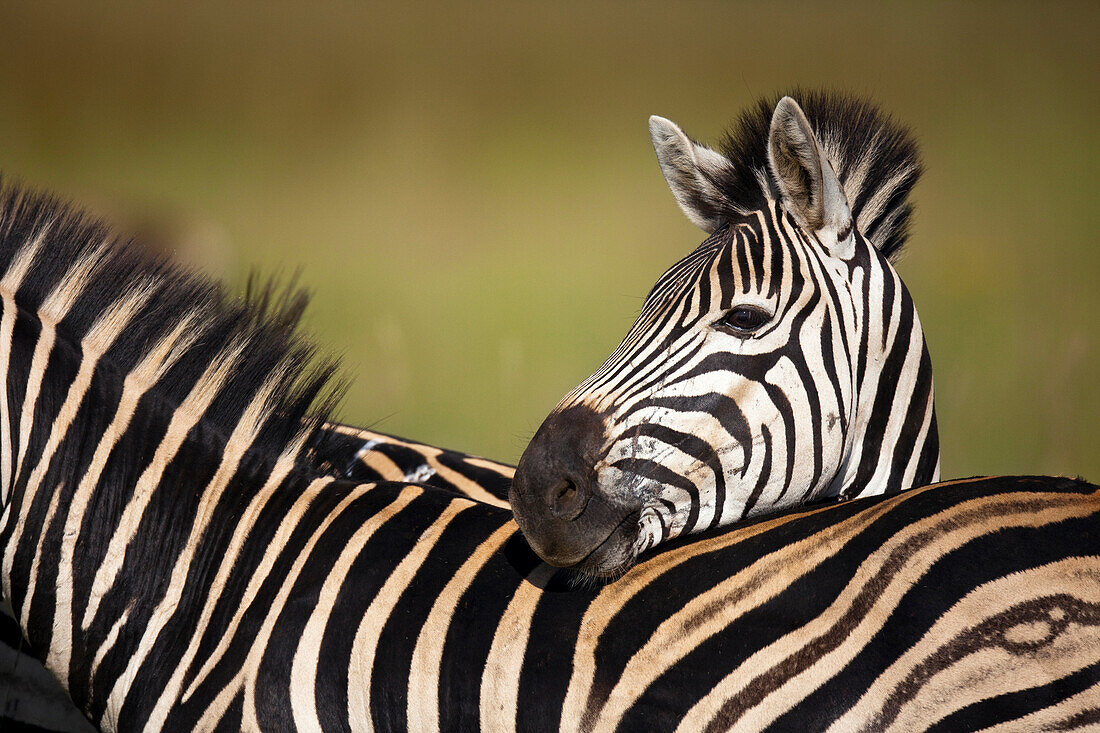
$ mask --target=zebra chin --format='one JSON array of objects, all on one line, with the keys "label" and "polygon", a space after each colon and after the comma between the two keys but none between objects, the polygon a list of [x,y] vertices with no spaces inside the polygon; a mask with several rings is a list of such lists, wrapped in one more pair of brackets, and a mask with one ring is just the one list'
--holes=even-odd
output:
[{"label": "zebra chin", "polygon": [[622,520],[602,542],[578,563],[567,566],[583,575],[611,578],[619,577],[633,566],[639,553],[639,542],[641,538],[640,511],[634,511]]}]

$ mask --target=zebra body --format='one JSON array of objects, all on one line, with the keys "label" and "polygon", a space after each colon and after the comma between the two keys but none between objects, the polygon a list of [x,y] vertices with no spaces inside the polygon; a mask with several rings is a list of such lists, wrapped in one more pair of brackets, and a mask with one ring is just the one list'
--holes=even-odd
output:
[{"label": "zebra body", "polygon": [[[174,656],[139,671],[118,712],[98,718],[105,728],[132,729],[151,721],[153,729],[500,730],[784,730],[796,725],[814,730],[959,730],[1002,724],[1009,728],[1073,730],[1096,718],[1100,684],[1100,488],[1067,479],[1006,478],[965,481],[787,513],[660,549],[609,586],[575,588],[529,552],[506,513],[423,486],[326,484],[324,490],[345,498],[310,533],[308,562],[297,555],[287,574],[272,575],[273,589],[248,604],[256,616],[247,633],[219,635],[208,659],[194,659],[173,705],[138,704],[144,691],[164,689],[154,670],[173,669]],[[359,504],[373,503],[374,514],[357,514],[356,491]],[[322,556],[316,548],[329,544],[340,550]]]},{"label": "zebra body", "polygon": [[1095,720],[1099,683],[1097,487],[1064,478],[977,479],[786,513],[658,548],[612,584],[575,584],[575,573],[543,564],[525,543],[509,510],[429,484],[345,479],[313,451],[324,412],[309,418],[309,406],[323,397],[326,368],[310,372],[311,351],[285,327],[286,314],[236,304],[204,280],[143,259],[51,200],[9,189],[0,194],[0,363],[6,388],[0,400],[0,580],[30,647],[94,723],[103,729],[602,730],[807,727],[838,730],[956,726],[960,721],[1070,728]]},{"label": "zebra body", "polygon": [[673,537],[729,524],[762,513],[815,500],[891,493],[939,480],[939,460],[931,362],[913,301],[890,262],[903,244],[911,207],[906,198],[921,170],[910,134],[866,102],[833,95],[800,94],[806,111],[790,97],[762,103],[744,116],[719,153],[692,141],[672,122],[652,117],[651,131],[661,168],[682,210],[711,236],[657,280],[631,330],[601,368],[567,395],[547,418],[521,457],[510,497],[519,524],[537,552],[549,562],[599,575],[620,574],[641,552]]},{"label": "zebra body", "polygon": [[[339,476],[359,481],[417,481],[483,502],[504,505],[514,467],[486,459],[371,430],[333,423],[322,426],[316,441],[316,461]],[[91,729],[83,714],[74,707],[67,693],[38,661],[26,653],[22,631],[6,603],[0,601],[0,730],[17,725],[58,733],[74,733]]]}]

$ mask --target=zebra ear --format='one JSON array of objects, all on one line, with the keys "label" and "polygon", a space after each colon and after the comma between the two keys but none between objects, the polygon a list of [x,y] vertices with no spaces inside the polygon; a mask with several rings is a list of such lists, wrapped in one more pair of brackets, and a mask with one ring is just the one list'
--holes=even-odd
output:
[{"label": "zebra ear", "polygon": [[658,116],[650,116],[649,125],[653,145],[661,168],[667,183],[681,209],[690,221],[708,233],[713,232],[720,224],[722,220],[720,204],[725,199],[713,182],[718,173],[729,165],[729,161],[722,155],[691,140],[675,123]]},{"label": "zebra ear", "polygon": [[821,241],[832,249],[846,249],[852,229],[852,217],[844,191],[831,165],[802,110],[792,98],[784,97],[777,105],[771,120],[768,150],[769,167],[777,182],[785,206],[804,228],[818,236]]}]

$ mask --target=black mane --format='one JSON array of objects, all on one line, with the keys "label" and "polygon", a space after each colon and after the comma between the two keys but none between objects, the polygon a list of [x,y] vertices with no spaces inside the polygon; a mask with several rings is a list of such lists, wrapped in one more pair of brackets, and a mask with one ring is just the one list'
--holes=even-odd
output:
[{"label": "black mane", "polygon": [[[913,207],[908,196],[922,171],[916,142],[908,129],[882,112],[869,101],[837,93],[795,90],[788,93],[802,108],[844,187],[858,230],[874,244],[884,256],[896,259],[906,241]],[[719,151],[733,163],[711,177],[725,199],[726,216],[741,215],[764,207],[768,200],[779,199],[778,185],[766,166],[771,117],[782,94],[758,100],[729,129],[719,144]]]},{"label": "black mane", "polygon": [[[297,332],[297,323],[308,297],[296,287],[250,286],[250,296],[240,299],[209,278],[155,256],[130,242],[120,241],[103,223],[51,196],[0,184],[0,278],[22,265],[29,266],[13,296],[19,309],[49,319],[47,297],[62,290],[75,265],[93,262],[85,284],[57,325],[58,338],[78,348],[104,315],[143,288],[150,292],[101,360],[102,368],[113,370],[120,380],[165,336],[189,318],[194,319],[194,338],[155,385],[154,394],[169,405],[179,405],[209,367],[237,351],[241,353],[218,386],[217,395],[203,415],[203,426],[227,437],[262,385],[270,388],[270,397],[263,410],[262,427],[250,450],[276,456],[310,438],[335,406],[337,389],[331,385],[336,363],[317,358],[316,348]],[[29,254],[29,243],[41,238],[36,254]]]}]

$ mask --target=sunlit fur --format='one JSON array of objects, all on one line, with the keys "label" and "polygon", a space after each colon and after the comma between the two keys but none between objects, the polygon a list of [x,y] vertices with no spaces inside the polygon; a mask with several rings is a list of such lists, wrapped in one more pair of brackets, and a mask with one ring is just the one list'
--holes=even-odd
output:
[{"label": "sunlit fur", "polygon": [[[581,402],[605,417],[609,435],[605,456],[596,466],[599,491],[644,503],[637,552],[678,534],[724,525],[766,511],[827,496],[849,497],[895,491],[936,480],[938,465],[930,362],[913,302],[890,264],[857,232],[855,254],[847,263],[829,256],[775,205],[724,227],[661,277],[647,298],[637,322],[605,365],[563,400],[558,410]],[[759,305],[775,314],[771,322],[747,339],[715,326],[734,304]]]},{"label": "sunlit fur", "polygon": [[[108,730],[612,730],[761,728],[767,725],[854,729],[944,721],[945,728],[979,728],[1012,718],[1049,726],[1086,711],[1100,684],[1100,584],[1097,487],[1067,479],[1006,478],[968,481],[792,513],[654,552],[611,585],[573,588],[529,551],[507,510],[430,485],[393,481],[362,483],[328,474],[312,453],[308,393],[319,391],[284,320],[227,298],[209,283],[118,247],[50,200],[10,193],[0,197],[0,359],[4,379],[1,464],[9,467],[0,533],[0,577],[28,644],[96,726]],[[996,700],[1023,692],[1027,699],[1007,709]]]},{"label": "sunlit fur", "polygon": [[[549,560],[579,558],[587,569],[612,575],[641,552],[669,538],[735,522],[757,514],[828,497],[846,498],[894,492],[937,480],[939,459],[931,363],[913,301],[889,260],[903,247],[912,206],[907,197],[921,169],[910,134],[866,102],[839,95],[795,92],[802,108],[786,100],[763,100],[742,116],[717,153],[689,140],[674,124],[655,117],[650,126],[662,169],[683,211],[713,235],[658,279],[632,328],[603,366],[560,401],[544,425],[585,408],[601,418],[603,448],[574,475],[593,472],[592,493],[611,520],[598,526],[581,513],[568,530],[544,511],[538,473],[550,470],[541,455],[571,455],[564,426],[536,435],[520,463],[512,498],[519,522],[535,548]],[[787,159],[783,173],[773,171],[769,156],[769,125],[782,150],[794,145],[835,174],[841,188],[828,212],[803,210],[807,201],[822,201],[822,191],[809,195],[812,172]],[[723,326],[724,316],[740,306],[756,307],[770,316],[762,327],[748,334]],[[807,220],[824,215],[834,224],[809,231]],[[620,522],[638,517],[632,543]],[[796,137],[803,111],[811,139]],[[792,201],[783,191],[801,190],[806,198]]]}]

